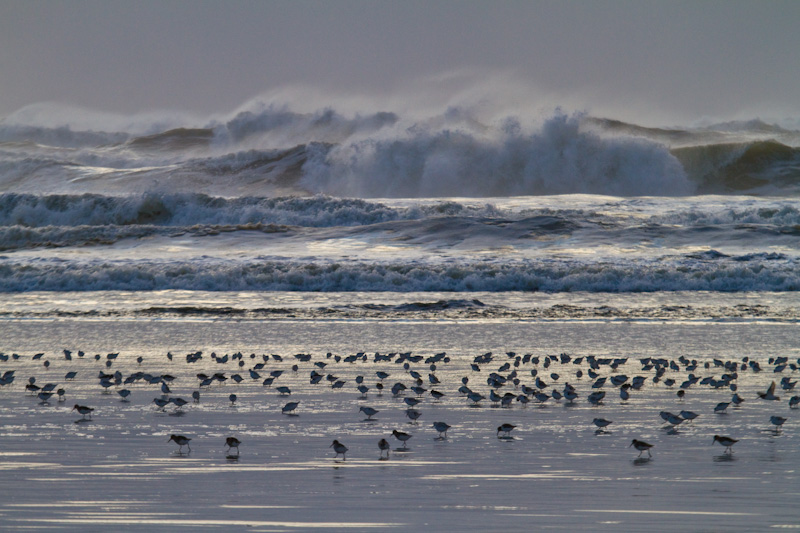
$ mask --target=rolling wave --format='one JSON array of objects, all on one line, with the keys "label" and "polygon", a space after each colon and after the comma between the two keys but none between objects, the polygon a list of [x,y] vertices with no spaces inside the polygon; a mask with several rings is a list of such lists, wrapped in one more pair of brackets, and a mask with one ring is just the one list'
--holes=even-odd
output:
[{"label": "rolling wave", "polygon": [[162,129],[140,127],[129,132],[73,131],[68,125],[52,127],[0,122],[0,191],[125,194],[152,191],[175,193],[200,190],[219,196],[333,195],[365,198],[388,197],[486,197],[567,194],[595,194],[617,196],[684,196],[696,194],[747,194],[797,195],[800,189],[800,133],[756,121],[720,124],[698,128],[654,128],[559,111],[540,121],[526,120],[519,116],[479,117],[467,109],[452,108],[438,114],[415,116],[386,112],[347,115],[329,108],[310,113],[293,112],[284,106],[270,104],[229,118]]},{"label": "rolling wave", "polygon": [[335,262],[253,261],[241,262],[212,260],[185,262],[160,262],[146,261],[126,262],[102,261],[83,263],[62,260],[28,263],[0,262],[0,292],[121,290],[127,291],[183,290],[228,291],[320,291],[324,292],[375,291],[405,292],[428,291],[444,292],[503,291],[588,292],[716,291],[725,292],[758,291],[800,291],[800,264],[794,259],[777,258],[771,261],[720,259],[709,261],[683,257],[663,257],[655,260],[637,260],[621,262],[550,261],[488,262],[463,261],[446,263],[400,262]]}]

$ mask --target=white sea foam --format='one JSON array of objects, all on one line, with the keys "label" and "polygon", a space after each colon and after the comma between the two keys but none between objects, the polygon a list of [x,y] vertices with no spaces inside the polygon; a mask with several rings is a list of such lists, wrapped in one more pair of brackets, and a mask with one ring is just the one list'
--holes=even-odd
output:
[{"label": "white sea foam", "polygon": [[502,196],[583,193],[622,196],[687,196],[696,192],[796,194],[800,172],[799,133],[755,122],[702,130],[646,128],[557,109],[544,117],[531,117],[526,111],[488,114],[477,105],[455,105],[425,113],[363,110],[348,113],[330,106],[302,113],[277,100],[250,106],[229,117],[198,118],[163,115],[107,119],[108,129],[86,127],[103,124],[103,119],[81,120],[78,113],[65,113],[61,119],[44,120],[41,112],[18,113],[0,122],[0,190],[12,192],[102,192],[120,194],[154,190],[172,193],[199,190],[221,196],[269,196],[289,192],[296,194],[326,194],[365,197]]}]

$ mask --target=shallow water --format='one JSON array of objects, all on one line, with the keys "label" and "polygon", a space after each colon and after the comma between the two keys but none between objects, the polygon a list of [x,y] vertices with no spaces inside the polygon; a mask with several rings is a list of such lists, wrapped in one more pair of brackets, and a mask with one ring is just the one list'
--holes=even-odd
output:
[{"label": "shallow water", "polygon": [[[660,531],[743,531],[800,527],[794,505],[799,493],[796,418],[786,402],[793,393],[780,390],[781,402],[756,399],[771,382],[791,373],[774,374],[768,358],[781,355],[795,362],[800,355],[798,323],[776,321],[596,321],[277,320],[100,318],[52,318],[0,320],[0,352],[22,356],[0,364],[0,371],[16,369],[16,381],[0,388],[2,427],[0,461],[3,481],[0,527],[7,530],[56,527],[71,530],[242,529],[257,531],[404,529],[464,530],[535,529],[634,531],[655,527]],[[510,359],[505,352],[629,358],[617,371],[601,365],[600,375],[648,376],[647,384],[623,403],[609,382],[604,404],[594,408],[585,399],[592,390],[586,364],[519,365],[521,382],[533,386],[531,368],[560,391],[567,380],[578,389],[578,400],[500,408],[485,400],[475,407],[456,391],[465,375],[471,388],[488,396],[487,375]],[[736,384],[745,404],[714,415],[713,406],[732,397],[730,389],[694,385],[680,402],[675,387],[652,383],[653,371],[643,371],[638,358],[683,356],[700,361],[696,375],[721,377],[712,360],[760,360],[763,372],[741,371]],[[413,383],[401,364],[373,361],[374,352],[411,352],[427,357],[445,350],[451,359],[436,366],[442,401],[423,395],[418,424],[409,424],[402,397],[375,392],[376,371],[385,369],[387,389],[395,382]],[[244,382],[202,387],[200,403],[161,412],[151,401],[161,395],[158,385],[130,384],[131,402],[122,402],[115,392],[103,394],[96,378],[101,369],[128,375],[138,370],[173,375],[172,394],[190,400],[200,372],[243,375]],[[23,391],[28,376],[66,388],[66,401],[43,404]],[[321,371],[347,381],[342,389],[309,384],[309,373],[319,361],[330,363]],[[687,409],[701,416],[671,432],[657,413]],[[281,354],[283,362],[269,360],[256,381],[247,372],[264,354]],[[711,440],[715,433],[741,439],[730,456]],[[652,459],[628,447],[632,437],[653,443]],[[220,355],[242,351],[244,364],[213,362],[210,352]],[[233,434],[243,441],[238,457],[225,452],[224,438]],[[172,433],[191,436],[191,453],[166,441]],[[330,444],[335,437],[348,446],[347,460],[335,460]],[[369,361],[336,362],[325,353],[345,356],[365,351]],[[472,358],[492,350],[495,360],[472,372]],[[76,403],[96,408],[87,423],[70,408]],[[439,440],[431,422],[442,420],[451,425],[447,439]],[[406,449],[390,435],[393,428],[413,434]],[[497,439],[496,426],[514,423],[513,439]],[[390,460],[379,460],[378,439],[391,441]],[[270,370],[285,370],[270,389],[260,383]],[[594,417],[612,420],[607,433],[595,434]],[[789,417],[781,432],[772,431],[770,415]],[[283,415],[280,408],[289,401],[300,401],[296,416]],[[358,374],[371,389],[365,399],[354,389]],[[366,404],[380,410],[371,422],[357,409]],[[422,361],[410,367],[421,372],[428,390],[428,366]],[[202,360],[187,364],[186,353],[203,350]],[[297,362],[295,353],[312,353],[311,362]],[[666,372],[680,384],[689,372]],[[274,388],[290,386],[292,396],[282,397]],[[106,353],[121,353],[108,369]],[[78,371],[75,381],[62,380],[68,370]],[[63,348],[73,349],[73,360],[64,360]]]}]

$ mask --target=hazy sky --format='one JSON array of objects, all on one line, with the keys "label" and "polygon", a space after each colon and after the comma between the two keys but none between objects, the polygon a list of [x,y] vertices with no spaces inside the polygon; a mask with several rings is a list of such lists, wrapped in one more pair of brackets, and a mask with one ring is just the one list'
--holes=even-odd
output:
[{"label": "hazy sky", "polygon": [[800,117],[800,1],[599,1],[326,1],[90,0],[54,1],[0,0],[0,118],[33,103],[54,102],[109,112],[131,114],[157,110],[180,110],[198,114],[227,113],[261,94],[298,84],[318,89],[322,95],[391,97],[421,91],[458,92],[479,81],[484,89],[501,98],[508,84],[532,106],[582,107],[596,114],[668,124],[683,123],[700,118]]}]

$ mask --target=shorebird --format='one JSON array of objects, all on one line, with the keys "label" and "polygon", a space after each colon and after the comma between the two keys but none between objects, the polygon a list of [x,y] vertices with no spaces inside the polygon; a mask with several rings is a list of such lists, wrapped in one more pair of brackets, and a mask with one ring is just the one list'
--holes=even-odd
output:
[{"label": "shorebird", "polygon": [[162,411],[164,407],[170,403],[169,400],[168,400],[161,398],[154,398],[153,401]]},{"label": "shorebird", "polygon": [[603,429],[604,428],[613,423],[613,422],[606,419],[600,418],[594,418],[593,421],[592,421],[594,425],[598,427],[598,432],[602,431]]},{"label": "shorebird", "polygon": [[775,427],[776,425],[776,432],[780,431],[781,427],[785,422],[788,419],[783,417],[777,416],[772,416],[770,417],[770,421]]},{"label": "shorebird", "polygon": [[673,426],[673,428],[681,424],[685,420],[678,416],[666,411],[661,411],[660,416],[669,424]]},{"label": "shorebird", "polygon": [[725,447],[725,453],[732,453],[732,446],[739,441],[727,436],[714,435],[712,443],[718,442]]},{"label": "shorebird", "polygon": [[433,426],[439,434],[439,439],[446,439],[448,430],[451,426],[443,422],[433,422]]},{"label": "shorebird", "polygon": [[404,398],[404,403],[405,403],[410,407],[414,407],[420,403],[422,401],[415,398],[413,398],[407,397],[409,398]]},{"label": "shorebird", "polygon": [[725,412],[725,411],[730,404],[730,402],[720,402],[715,406],[714,411],[716,413],[721,413]]},{"label": "shorebird", "polygon": [[348,448],[337,440],[333,440],[332,445],[328,446],[333,448],[335,452],[335,459],[340,453],[343,457],[343,460],[346,460],[346,453],[348,450]]},{"label": "shorebird", "polygon": [[383,458],[383,454],[385,450],[386,453],[386,457],[384,458],[388,459],[389,457],[390,446],[389,442],[385,439],[382,439],[378,442],[378,446],[380,450],[380,457]]},{"label": "shorebird", "polygon": [[800,405],[800,396],[793,396],[789,401],[789,407],[791,408],[795,408],[799,403]]},{"label": "shorebird", "polygon": [[237,456],[239,453],[239,446],[241,443],[241,441],[234,437],[230,437],[226,438],[225,444],[228,448],[229,453],[232,448],[236,448],[237,452]]},{"label": "shorebird", "polygon": [[40,404],[44,404],[48,403],[48,400],[53,396],[53,392],[39,392],[37,396],[41,400]]},{"label": "shorebird", "polygon": [[590,394],[587,399],[592,405],[597,406],[601,403],[606,394],[605,391],[597,391]]},{"label": "shorebird", "polygon": [[89,415],[91,419],[91,414],[94,410],[94,408],[92,408],[75,404],[72,410],[77,410],[83,417],[84,420],[88,414]]},{"label": "shorebird", "polygon": [[402,442],[403,442],[403,448],[406,448],[407,444],[407,441],[413,436],[407,433],[394,430],[393,429],[392,433],[394,437]]},{"label": "shorebird", "polygon": [[127,389],[117,390],[118,395],[123,399],[121,401],[125,402],[129,401],[128,399],[129,395],[130,397],[131,391]]},{"label": "shorebird", "polygon": [[413,409],[407,409],[406,412],[407,417],[412,421],[409,423],[416,423],[417,419],[421,416],[422,413],[417,410]]},{"label": "shorebird", "polygon": [[683,410],[678,414],[684,419],[690,421],[692,421],[699,416],[698,414],[690,411],[684,410]]},{"label": "shorebird", "polygon": [[371,407],[367,406],[363,406],[359,408],[359,411],[364,413],[367,417],[367,420],[372,420],[372,416],[373,416],[379,412],[379,411]]},{"label": "shorebird", "polygon": [[171,398],[169,401],[173,404],[176,405],[176,410],[178,410],[188,403],[187,401],[179,397],[175,398]]},{"label": "shorebird", "polygon": [[300,402],[288,402],[282,409],[282,414],[290,414],[298,407],[299,403]]},{"label": "shorebird", "polygon": [[469,400],[473,402],[474,405],[476,405],[482,400],[486,398],[480,394],[476,392],[471,392],[467,395]]},{"label": "shorebird", "polygon": [[503,433],[502,438],[509,438],[512,430],[516,428],[516,425],[505,423],[497,427],[497,436],[501,438],[500,433]]},{"label": "shorebird", "polygon": [[775,388],[777,384],[773,381],[767,391],[763,393],[758,393],[758,398],[765,400],[771,400],[773,401],[780,400],[780,398],[774,395]]},{"label": "shorebird", "polygon": [[237,400],[237,395],[235,394],[230,394],[228,399],[230,400],[232,406],[235,405],[235,404]]},{"label": "shorebird", "polygon": [[649,457],[652,457],[650,449],[654,446],[650,444],[636,439],[633,439],[629,447],[633,446],[637,450],[640,452],[639,456],[640,458],[644,451],[647,451]]},{"label": "shorebird", "polygon": [[191,449],[189,443],[191,439],[181,435],[172,434],[167,442],[173,441],[179,445],[179,453],[181,453],[183,445],[186,445],[190,453]]}]

